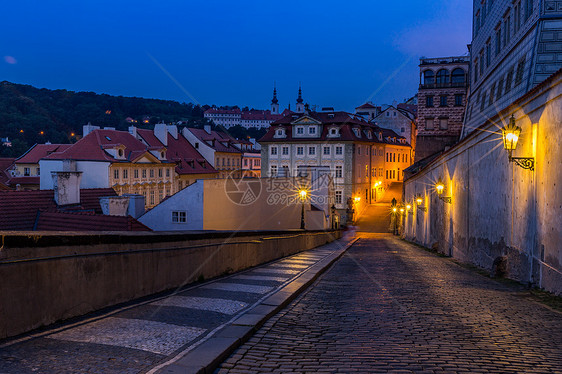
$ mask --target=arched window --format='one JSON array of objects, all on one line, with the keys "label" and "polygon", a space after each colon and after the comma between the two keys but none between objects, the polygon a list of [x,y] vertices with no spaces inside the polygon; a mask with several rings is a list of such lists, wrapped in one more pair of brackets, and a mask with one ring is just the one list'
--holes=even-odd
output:
[{"label": "arched window", "polygon": [[425,70],[423,74],[424,74],[424,85],[433,84],[435,83],[435,77],[433,71],[429,70]]},{"label": "arched window", "polygon": [[445,84],[449,83],[449,73],[446,69],[442,69],[437,72],[436,81],[437,84]]},{"label": "arched window", "polygon": [[452,71],[452,83],[463,84],[465,83],[465,71],[461,68],[457,68]]}]

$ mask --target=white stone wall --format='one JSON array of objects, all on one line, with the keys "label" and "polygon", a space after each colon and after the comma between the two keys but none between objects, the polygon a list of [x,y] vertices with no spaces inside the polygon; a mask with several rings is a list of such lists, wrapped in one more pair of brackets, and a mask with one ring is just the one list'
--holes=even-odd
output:
[{"label": "white stone wall", "polygon": [[[503,149],[501,133],[496,125],[492,124],[474,133],[449,151],[434,161],[419,173],[405,182],[405,202],[413,204],[413,209],[404,217],[404,236],[408,239],[464,261],[473,263],[481,267],[491,270],[494,259],[500,256],[507,256],[509,277],[525,282],[529,282],[562,295],[562,215],[562,195],[559,188],[562,183],[562,153],[559,140],[562,134],[562,81],[560,73],[549,85],[545,85],[531,96],[524,98],[501,114],[505,119],[514,114],[517,125],[523,128],[514,157],[535,157],[535,171],[525,170],[508,161],[507,152]],[[444,195],[451,197],[451,205],[438,198],[434,188],[435,183],[441,177],[446,185]],[[422,197],[425,211],[417,207],[413,201],[417,195]],[[502,123],[498,118],[493,118],[493,122]]]},{"label": "white stone wall", "polygon": [[[83,171],[80,186],[81,189],[88,188],[107,188],[111,187],[109,181],[109,172],[110,162],[84,161],[76,161],[76,171]],[[39,163],[41,171],[40,182],[40,190],[53,189],[53,182],[51,176],[51,171],[63,171],[63,160],[40,160]]]}]

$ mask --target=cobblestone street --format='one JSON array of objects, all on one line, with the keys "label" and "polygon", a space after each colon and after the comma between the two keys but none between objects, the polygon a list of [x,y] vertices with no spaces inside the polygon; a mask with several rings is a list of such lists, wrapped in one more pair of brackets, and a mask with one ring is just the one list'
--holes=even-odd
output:
[{"label": "cobblestone street", "polygon": [[401,241],[390,235],[361,233],[359,241],[306,292],[265,324],[250,340],[231,355],[218,369],[219,373],[274,372],[451,372],[492,373],[507,372],[532,373],[562,372],[562,315],[530,299],[527,292],[510,284],[497,282],[435,255]]}]

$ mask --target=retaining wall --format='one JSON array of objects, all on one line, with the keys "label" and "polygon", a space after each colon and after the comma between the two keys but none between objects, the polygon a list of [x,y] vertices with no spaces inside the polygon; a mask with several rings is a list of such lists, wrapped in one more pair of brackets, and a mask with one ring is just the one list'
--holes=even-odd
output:
[{"label": "retaining wall", "polygon": [[203,277],[207,279],[227,273],[238,271],[331,242],[341,236],[340,231],[276,232],[155,233],[132,234],[128,233],[80,234],[63,233],[7,233],[0,236],[0,339],[29,331],[35,328],[145,296],[187,285]]},{"label": "retaining wall", "polygon": [[[406,202],[412,203],[413,209],[404,215],[404,225],[403,234],[405,238],[459,259],[491,270],[495,259],[506,256],[508,277],[533,284],[557,294],[562,294],[562,154],[560,143],[562,136],[562,73],[558,73],[530,92],[473,133],[453,148],[437,158],[419,172],[404,182],[404,194]],[[535,157],[535,171],[526,170],[508,161],[507,151],[503,149],[501,127],[508,121],[512,114],[522,130],[517,148],[513,153],[513,157]],[[446,185],[443,195],[451,197],[451,205],[439,199],[433,186],[440,177]],[[423,202],[419,208],[413,201],[417,195],[422,196]]]}]

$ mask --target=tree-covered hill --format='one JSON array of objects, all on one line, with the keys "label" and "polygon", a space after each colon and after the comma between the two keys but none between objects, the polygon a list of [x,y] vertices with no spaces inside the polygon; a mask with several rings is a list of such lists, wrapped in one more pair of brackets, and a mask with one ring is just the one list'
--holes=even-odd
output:
[{"label": "tree-covered hill", "polygon": [[32,145],[49,141],[53,143],[68,143],[76,141],[82,132],[82,126],[89,122],[95,125],[105,127],[114,127],[119,130],[126,130],[131,125],[126,119],[137,121],[131,124],[140,127],[148,127],[161,121],[168,122],[184,121],[188,126],[199,127],[207,122],[203,117],[203,112],[207,108],[189,103],[180,103],[175,101],[132,97],[114,96],[89,92],[77,92],[62,90],[39,89],[29,85],[16,84],[4,81],[0,83],[0,138],[9,138],[13,146],[4,148],[0,142],[0,157],[16,157],[22,154]]}]

